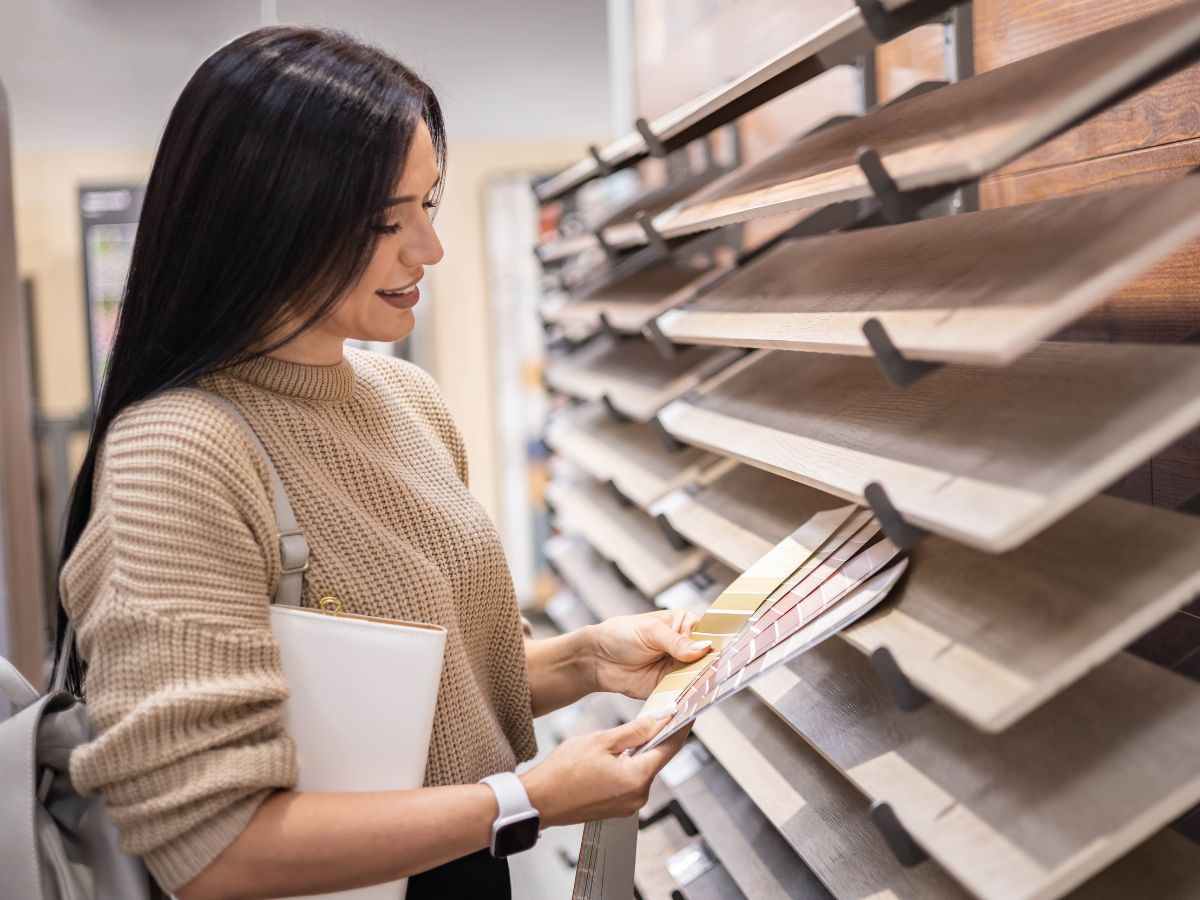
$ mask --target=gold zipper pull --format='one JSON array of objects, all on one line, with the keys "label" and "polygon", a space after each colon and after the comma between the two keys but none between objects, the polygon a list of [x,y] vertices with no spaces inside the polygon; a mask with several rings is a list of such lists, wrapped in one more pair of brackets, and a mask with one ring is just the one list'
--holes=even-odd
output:
[{"label": "gold zipper pull", "polygon": [[343,613],[342,602],[334,596],[326,596],[319,600],[318,605],[321,611],[327,614],[337,616]]}]

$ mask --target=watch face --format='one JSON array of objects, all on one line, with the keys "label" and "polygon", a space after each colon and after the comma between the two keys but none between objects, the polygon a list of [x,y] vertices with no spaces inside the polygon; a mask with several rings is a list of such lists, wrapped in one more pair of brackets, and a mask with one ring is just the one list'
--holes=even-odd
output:
[{"label": "watch face", "polygon": [[518,821],[509,823],[499,828],[495,835],[494,856],[504,857],[527,850],[534,846],[538,838],[540,823],[539,815],[533,814],[528,818]]}]

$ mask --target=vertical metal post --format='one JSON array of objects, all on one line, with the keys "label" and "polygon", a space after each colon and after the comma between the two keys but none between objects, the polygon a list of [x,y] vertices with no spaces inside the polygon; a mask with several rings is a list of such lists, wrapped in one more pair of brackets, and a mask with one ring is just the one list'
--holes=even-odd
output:
[{"label": "vertical metal post", "polygon": [[7,95],[0,84],[0,507],[0,566],[4,577],[0,584],[0,649],[36,687],[44,683],[47,648],[44,610],[33,413],[28,333],[17,270],[14,201],[12,181],[11,138]]}]

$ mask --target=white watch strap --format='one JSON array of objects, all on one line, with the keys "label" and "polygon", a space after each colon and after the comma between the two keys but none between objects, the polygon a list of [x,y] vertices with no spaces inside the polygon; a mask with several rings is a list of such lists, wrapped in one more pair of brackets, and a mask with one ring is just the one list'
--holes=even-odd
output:
[{"label": "white watch strap", "polygon": [[522,783],[517,775],[511,772],[502,772],[481,779],[481,783],[487,784],[493,791],[497,799],[499,810],[497,820],[501,820],[527,812],[536,812],[530,802]]}]

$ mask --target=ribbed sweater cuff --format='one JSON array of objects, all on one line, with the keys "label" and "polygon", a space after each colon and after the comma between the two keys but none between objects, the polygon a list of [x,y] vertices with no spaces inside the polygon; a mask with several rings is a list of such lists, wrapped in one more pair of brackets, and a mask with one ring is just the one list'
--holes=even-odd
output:
[{"label": "ribbed sweater cuff", "polygon": [[218,816],[201,824],[170,842],[148,853],[144,858],[146,866],[162,888],[172,893],[192,880],[241,834],[266,798],[272,793],[272,789],[265,789],[247,797],[225,810]]}]

